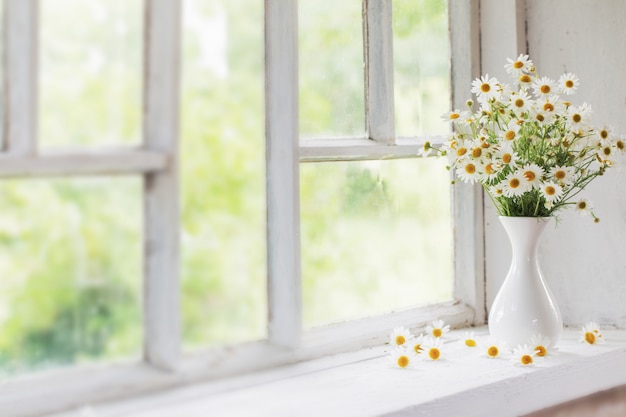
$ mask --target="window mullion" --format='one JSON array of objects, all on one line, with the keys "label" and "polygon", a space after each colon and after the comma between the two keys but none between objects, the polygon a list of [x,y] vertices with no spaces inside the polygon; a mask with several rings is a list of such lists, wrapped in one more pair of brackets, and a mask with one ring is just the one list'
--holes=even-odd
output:
[{"label": "window mullion", "polygon": [[177,1],[165,0],[147,0],[146,5],[145,34],[144,127],[144,145],[149,149],[166,153],[169,157],[169,166],[161,172],[147,174],[144,178],[144,248],[145,252],[144,283],[144,355],[147,362],[164,369],[173,369],[177,367],[181,347],[179,253],[180,219],[178,152],[180,37],[181,4]]},{"label": "window mullion", "polygon": [[395,143],[394,96],[393,59],[392,0],[364,0],[364,33],[365,67],[366,122],[368,135],[370,139],[391,145]]},{"label": "window mullion", "polygon": [[[455,265],[455,275],[454,296],[472,307],[475,312],[474,323],[484,324],[486,315],[485,296],[484,235],[483,196],[482,188],[478,185],[463,184],[458,181],[452,189],[453,195],[453,210]],[[452,108],[464,108],[466,99],[471,96],[470,90],[472,79],[480,74],[479,11],[479,0],[465,0],[449,3],[452,71]]]},{"label": "window mullion", "polygon": [[5,113],[5,136],[2,148],[7,152],[24,155],[36,153],[37,116],[38,36],[38,0],[5,0],[4,20],[5,34],[5,71],[4,84],[6,108]]},{"label": "window mullion", "polygon": [[298,55],[297,0],[266,0],[265,5],[266,129],[267,208],[268,236],[268,296],[269,318],[268,329],[270,342],[277,345],[294,347],[300,343],[302,325],[299,214],[298,85]]}]

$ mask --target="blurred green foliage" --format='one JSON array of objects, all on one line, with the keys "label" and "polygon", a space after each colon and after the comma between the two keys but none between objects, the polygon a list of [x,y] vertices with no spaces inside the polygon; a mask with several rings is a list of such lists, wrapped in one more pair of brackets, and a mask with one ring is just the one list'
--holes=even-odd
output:
[{"label": "blurred green foliage", "polygon": [[[184,2],[182,90],[181,98],[182,302],[183,334],[186,349],[265,338],[267,309],[266,292],[263,1],[244,0],[188,0]],[[6,374],[79,362],[138,357],[142,351],[142,238],[142,185],[139,177],[86,179],[14,180],[0,182],[0,369]],[[447,299],[451,294],[451,240],[447,173],[439,161],[399,161],[301,164],[303,304],[306,327]],[[139,143],[141,127],[142,0],[46,0],[42,2],[41,142],[43,146],[86,146]],[[363,136],[364,128],[361,2],[355,0],[339,2],[300,0],[300,110],[302,135]],[[395,74],[403,98],[396,100],[398,126],[412,135],[426,131],[441,133],[435,120],[448,106],[447,34],[445,0],[394,0]]]}]

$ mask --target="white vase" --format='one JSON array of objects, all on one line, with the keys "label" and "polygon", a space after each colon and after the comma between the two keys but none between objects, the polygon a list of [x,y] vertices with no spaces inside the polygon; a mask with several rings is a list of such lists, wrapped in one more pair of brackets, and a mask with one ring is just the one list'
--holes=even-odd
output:
[{"label": "white vase", "polygon": [[489,313],[488,321],[490,334],[497,339],[507,343],[511,348],[521,344],[529,344],[532,336],[540,334],[549,338],[553,347],[558,343],[563,327],[561,315],[557,304],[545,281],[538,262],[538,245],[545,228],[553,218],[523,217],[503,217],[499,218],[508,235],[512,248],[512,257],[510,269],[502,285],[497,294]]}]

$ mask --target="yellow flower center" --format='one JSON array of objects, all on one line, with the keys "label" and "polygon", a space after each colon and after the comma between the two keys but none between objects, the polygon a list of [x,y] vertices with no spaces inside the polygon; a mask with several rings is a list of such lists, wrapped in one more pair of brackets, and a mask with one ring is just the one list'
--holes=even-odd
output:
[{"label": "yellow flower center", "polygon": [[541,93],[546,94],[550,93],[551,89],[549,85],[542,85],[539,90],[540,90]]},{"label": "yellow flower center", "polygon": [[513,63],[513,67],[516,69],[519,69],[523,67],[524,66],[523,62],[519,61],[517,61]]},{"label": "yellow flower center", "polygon": [[414,345],[414,349],[415,353],[419,354],[423,350],[421,346],[422,345],[418,343]]},{"label": "yellow flower center", "polygon": [[440,355],[440,350],[437,348],[431,348],[429,351],[429,356],[432,360],[436,360],[439,359]]},{"label": "yellow flower center", "polygon": [[536,116],[536,120],[540,121],[538,122],[543,122],[545,119],[545,117],[541,114],[537,114]]},{"label": "yellow flower center", "polygon": [[552,186],[547,186],[545,189],[545,191],[546,195],[550,196],[554,196],[556,193],[556,189]]},{"label": "yellow flower center", "polygon": [[430,149],[431,147],[431,143],[428,141],[426,141],[423,146],[423,149],[426,151]]},{"label": "yellow flower center", "polygon": [[480,86],[480,90],[484,93],[486,93],[490,91],[491,90],[491,86],[487,83],[484,83]]},{"label": "yellow flower center", "polygon": [[530,171],[525,171],[523,174],[524,177],[530,182],[535,180],[536,176],[534,172]]},{"label": "yellow flower center", "polygon": [[520,359],[520,362],[524,365],[529,365],[533,363],[533,359],[531,355],[522,355]]},{"label": "yellow flower center", "polygon": [[493,165],[494,164],[490,163],[485,166],[485,172],[489,175],[491,175],[495,173],[495,170],[493,169]]},{"label": "yellow flower center", "polygon": [[476,158],[480,157],[482,153],[482,149],[479,147],[472,149],[472,157]]},{"label": "yellow flower center", "polygon": [[475,347],[476,345],[476,341],[472,339],[466,339],[465,342],[466,346],[471,347]]},{"label": "yellow flower center", "polygon": [[457,156],[462,156],[466,154],[467,152],[467,148],[463,147],[462,147],[458,149],[457,150],[456,152]]},{"label": "yellow flower center", "polygon": [[604,147],[602,151],[605,156],[610,156],[611,154],[611,148],[609,147]]},{"label": "yellow flower center", "polygon": [[587,205],[586,202],[582,201],[577,203],[577,207],[582,210],[586,209]]},{"label": "yellow flower center", "polygon": [[395,341],[397,345],[403,345],[406,341],[405,337],[401,335],[397,335]]},{"label": "yellow flower center", "polygon": [[573,114],[572,116],[572,120],[576,123],[578,123],[582,120],[582,116],[579,114]]},{"label": "yellow flower center", "polygon": [[563,101],[563,105],[565,105],[567,107],[571,106],[571,102],[567,101]]},{"label": "yellow flower center", "polygon": [[530,83],[531,81],[531,80],[530,76],[526,75],[522,75],[521,77],[520,75],[519,81],[522,83]]},{"label": "yellow flower center", "polygon": [[565,80],[565,85],[567,88],[571,88],[574,87],[574,82],[571,80],[567,80],[566,82]]},{"label": "yellow flower center", "polygon": [[555,108],[553,107],[555,106],[550,103],[545,103],[542,110],[552,112]]},{"label": "yellow flower center", "polygon": [[502,161],[506,164],[508,164],[510,163],[512,159],[512,155],[508,153],[504,153],[502,157]]},{"label": "yellow flower center", "polygon": [[566,175],[565,171],[561,170],[559,170],[555,172],[555,178],[559,180],[563,180],[566,176]]},{"label": "yellow flower center", "polygon": [[606,139],[608,136],[608,131],[604,129],[600,131],[600,136],[602,139]]},{"label": "yellow flower center", "polygon": [[[467,164],[465,167],[465,172],[469,174],[474,174],[476,170],[476,169],[475,165],[471,164]],[[440,337],[442,332],[441,329],[434,329],[433,331],[433,335],[436,337]]]},{"label": "yellow flower center", "polygon": [[409,358],[406,356],[402,355],[397,359],[397,363],[399,367],[404,368],[408,366],[409,364]]},{"label": "yellow flower center", "polygon": [[[443,332],[442,333],[442,329],[438,328],[434,328],[432,332],[433,336],[438,338],[442,336]],[[468,164],[466,167],[466,172],[470,173],[474,173],[475,171],[475,166],[471,164]]]},{"label": "yellow flower center", "polygon": [[616,147],[620,150],[624,150],[625,146],[624,142],[620,140],[619,139],[616,143]]},{"label": "yellow flower center", "polygon": [[514,139],[516,134],[513,130],[510,130],[506,132],[505,137],[506,140],[512,140]]},{"label": "yellow flower center", "polygon": [[487,351],[487,353],[490,357],[494,357],[498,356],[499,352],[498,348],[495,346],[490,346]]},{"label": "yellow flower center", "polygon": [[460,114],[458,113],[451,113],[449,117],[452,120],[458,119],[460,116]]},{"label": "yellow flower center", "polygon": [[547,354],[547,350],[544,346],[540,345],[539,345],[535,347],[535,349],[536,355],[542,357],[546,355]]},{"label": "yellow flower center", "polygon": [[517,99],[516,99],[514,103],[516,107],[520,108],[524,107],[524,105],[525,103],[523,99],[519,98]]}]

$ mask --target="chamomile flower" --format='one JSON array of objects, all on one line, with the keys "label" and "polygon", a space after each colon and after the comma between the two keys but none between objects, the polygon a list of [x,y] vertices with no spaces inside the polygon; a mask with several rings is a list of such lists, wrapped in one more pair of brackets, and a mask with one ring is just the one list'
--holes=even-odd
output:
[{"label": "chamomile flower", "polygon": [[501,358],[507,355],[507,347],[505,343],[501,341],[497,340],[493,338],[489,338],[481,347],[487,357],[492,359]]},{"label": "chamomile flower", "polygon": [[554,88],[554,80],[544,76],[534,81],[532,84],[533,91],[536,97],[546,97],[550,95],[555,93]]},{"label": "chamomile flower", "polygon": [[540,184],[541,180],[545,173],[544,174],[543,168],[538,165],[534,163],[530,163],[523,166],[521,170],[521,174],[529,185],[534,188],[537,188]]},{"label": "chamomile flower", "polygon": [[490,77],[487,73],[485,75],[475,79],[472,83],[472,87],[471,92],[477,95],[479,101],[484,102],[488,101],[492,99],[500,99],[500,88],[498,85],[498,80],[494,77]]},{"label": "chamomile flower", "polygon": [[517,82],[522,90],[526,89],[532,85],[532,78],[527,74],[523,74],[518,77]]},{"label": "chamomile flower", "polygon": [[495,159],[502,163],[504,165],[511,165],[516,162],[518,157],[517,154],[509,143],[504,143],[495,153]]},{"label": "chamomile flower", "polygon": [[473,331],[465,331],[461,336],[460,340],[468,347],[476,347],[477,345],[475,334]]},{"label": "chamomile flower", "polygon": [[610,126],[603,126],[602,128],[597,131],[597,136],[601,143],[605,144],[609,144],[612,143],[612,139],[614,135],[613,128]]},{"label": "chamomile flower", "polygon": [[453,122],[458,120],[462,118],[464,112],[459,111],[461,110],[456,109],[446,113],[441,116],[442,120],[449,122]]},{"label": "chamomile flower", "polygon": [[515,171],[508,174],[504,181],[503,193],[507,197],[513,197],[520,196],[531,188],[529,183],[520,171]]},{"label": "chamomile flower", "polygon": [[574,74],[570,73],[566,73],[561,76],[558,81],[559,88],[561,92],[567,95],[573,95],[578,87],[580,83],[578,77]]},{"label": "chamomile flower", "polygon": [[507,73],[514,75],[521,75],[530,72],[533,65],[532,61],[530,60],[528,55],[520,54],[515,61],[507,57],[508,63],[504,66]]},{"label": "chamomile flower", "polygon": [[613,163],[612,159],[615,155],[615,149],[609,144],[601,144],[600,148],[597,151],[598,158],[603,162],[607,163],[612,165]]},{"label": "chamomile flower", "polygon": [[563,189],[557,184],[553,182],[545,182],[541,184],[540,189],[542,195],[545,199],[547,203],[551,203],[558,199],[563,193]]},{"label": "chamomile flower", "polygon": [[517,116],[521,115],[529,110],[532,104],[532,100],[530,96],[524,91],[520,91],[519,93],[511,94],[509,101],[509,106]]},{"label": "chamomile flower", "polygon": [[420,334],[419,336],[415,338],[410,341],[410,345],[412,345],[412,349],[414,353],[415,354],[419,354],[423,352],[424,348],[424,344],[426,339],[424,335]]},{"label": "chamomile flower", "polygon": [[587,215],[592,213],[593,207],[593,203],[589,200],[585,199],[581,199],[576,203],[575,208],[576,212],[580,215]]},{"label": "chamomile flower", "polygon": [[503,196],[504,194],[504,187],[502,183],[499,183],[489,188],[489,192],[492,196],[497,197]]},{"label": "chamomile flower", "polygon": [[566,116],[566,123],[569,128],[575,131],[583,131],[588,128],[589,124],[591,120],[592,110],[590,106],[584,104],[580,106],[569,106]]},{"label": "chamomile flower", "polygon": [[409,330],[402,326],[394,328],[390,335],[390,344],[396,346],[406,346],[408,341],[409,343],[413,337]]},{"label": "chamomile flower", "polygon": [[530,345],[531,349],[535,352],[536,356],[540,357],[544,357],[549,354],[551,347],[551,340],[547,337],[543,336],[540,334],[536,334],[531,337],[530,341]]},{"label": "chamomile flower", "polygon": [[433,149],[432,145],[430,141],[425,141],[423,145],[421,150],[417,154],[423,157],[428,157],[432,152],[434,148]]},{"label": "chamomile flower", "polygon": [[532,366],[534,363],[534,357],[536,356],[536,352],[530,346],[525,344],[524,346],[519,345],[514,349],[513,353],[516,363],[517,363],[523,366]]},{"label": "chamomile flower", "polygon": [[515,119],[512,119],[500,133],[501,138],[505,141],[509,141],[510,142],[514,140],[518,137],[518,133],[521,127],[516,121]]},{"label": "chamomile flower", "polygon": [[478,182],[480,175],[479,170],[479,166],[480,166],[478,161],[467,158],[466,160],[459,161],[459,165],[456,170],[458,176],[464,183],[468,183],[472,184]]},{"label": "chamomile flower", "polygon": [[429,337],[424,344],[424,348],[425,358],[429,360],[435,361],[441,359],[442,355],[442,350],[443,344],[440,338],[435,338]]},{"label": "chamomile flower", "polygon": [[445,324],[444,320],[434,320],[430,325],[426,326],[426,331],[428,335],[436,339],[440,338],[450,331],[450,326]]},{"label": "chamomile flower", "polygon": [[412,362],[412,358],[415,356],[406,349],[398,347],[390,353],[393,362],[392,362],[394,366],[400,368],[404,369],[409,368]]},{"label": "chamomile flower", "polygon": [[591,321],[584,325],[581,330],[580,335],[580,341],[591,345],[601,344],[605,343],[605,341],[597,323]]},{"label": "chamomile flower", "polygon": [[483,167],[482,171],[480,174],[480,179],[483,180],[490,180],[495,178],[500,174],[500,170],[498,169],[498,165],[494,162],[487,162]]},{"label": "chamomile flower", "polygon": [[575,180],[575,168],[570,166],[556,166],[550,169],[549,175],[553,180],[560,184],[567,186],[573,184]]}]

